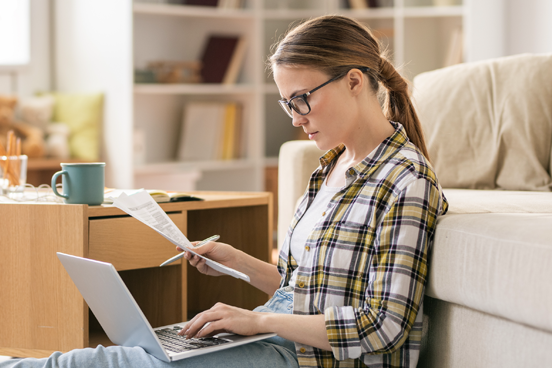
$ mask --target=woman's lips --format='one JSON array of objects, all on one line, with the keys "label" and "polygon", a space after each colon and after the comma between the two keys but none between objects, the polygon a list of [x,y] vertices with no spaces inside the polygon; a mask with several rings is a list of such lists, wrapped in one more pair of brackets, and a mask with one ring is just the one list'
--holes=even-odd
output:
[{"label": "woman's lips", "polygon": [[310,140],[311,138],[311,141],[318,132],[314,132],[312,133],[307,133]]}]

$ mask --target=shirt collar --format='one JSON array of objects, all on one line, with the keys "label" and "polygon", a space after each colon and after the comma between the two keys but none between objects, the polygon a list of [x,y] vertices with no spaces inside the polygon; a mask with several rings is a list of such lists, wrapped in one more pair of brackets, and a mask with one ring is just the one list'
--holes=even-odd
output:
[{"label": "shirt collar", "polygon": [[[402,124],[390,121],[391,125],[395,128],[395,132],[374,149],[366,158],[356,165],[348,169],[346,173],[347,179],[347,184],[349,184],[349,180],[360,176],[364,177],[370,175],[374,170],[391,157],[407,143],[409,139]],[[325,153],[319,160],[321,166],[324,172],[327,172],[326,167],[335,163],[337,159],[345,150],[345,146],[342,144]]]}]

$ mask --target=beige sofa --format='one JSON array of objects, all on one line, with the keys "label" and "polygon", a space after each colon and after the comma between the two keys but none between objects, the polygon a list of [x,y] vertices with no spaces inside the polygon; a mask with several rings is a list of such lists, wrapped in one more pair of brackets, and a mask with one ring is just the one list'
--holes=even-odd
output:
[{"label": "beige sofa", "polygon": [[[450,204],[449,213],[439,219],[431,254],[431,266],[425,301],[425,335],[419,367],[552,367],[552,167],[552,55],[521,55],[511,57],[455,66],[422,74],[415,78],[413,96],[423,125],[432,161]],[[304,193],[310,173],[318,166],[318,157],[322,154],[311,141],[293,141],[282,145],[279,161],[279,210],[278,227],[279,245],[285,235],[298,198]]]}]

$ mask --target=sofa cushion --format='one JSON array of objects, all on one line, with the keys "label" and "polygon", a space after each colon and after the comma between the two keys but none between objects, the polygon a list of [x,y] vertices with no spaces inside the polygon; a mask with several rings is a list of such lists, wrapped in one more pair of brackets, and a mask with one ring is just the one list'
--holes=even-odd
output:
[{"label": "sofa cushion", "polygon": [[514,191],[486,190],[452,189],[444,189],[444,193],[449,203],[449,214],[456,213],[552,213],[552,193],[548,192]]},{"label": "sofa cushion", "polygon": [[[523,213],[522,199],[511,213],[455,213],[455,201],[463,195],[457,192],[448,196],[451,212],[439,219],[431,254],[431,263],[427,293],[431,297],[454,303],[544,330],[552,331],[552,243],[552,212],[550,208],[544,213]],[[516,197],[516,193],[492,192],[504,194],[504,202]],[[550,193],[540,193],[544,201],[550,202]],[[453,192],[445,190],[445,196]],[[495,199],[498,204],[498,195]]]},{"label": "sofa cushion", "polygon": [[454,66],[421,74],[414,79],[413,99],[416,105],[424,130],[429,152],[436,172],[442,186],[452,188],[524,190],[552,190],[552,181],[550,175],[552,162],[551,157],[552,123],[552,55],[530,55],[526,54]]},{"label": "sofa cushion", "polygon": [[104,97],[102,93],[79,94],[80,93],[54,93],[55,101],[53,116],[53,121],[67,124],[70,129],[69,146],[72,158],[94,161],[99,159],[100,153],[100,133],[103,116],[103,105]]},{"label": "sofa cushion", "polygon": [[429,327],[428,339],[423,342],[417,367],[424,368],[505,368],[552,367],[552,355],[549,350],[552,345],[552,333],[494,316],[452,303],[445,302],[431,298],[424,298],[424,314],[428,315]]},{"label": "sofa cushion", "polygon": [[314,141],[299,140],[297,141],[288,141],[281,146],[279,156],[278,171],[278,188],[279,192],[278,201],[278,247],[282,246],[284,240],[293,217],[298,201],[304,193],[307,187],[308,182],[312,173],[319,165],[319,158],[326,152],[318,149]]}]

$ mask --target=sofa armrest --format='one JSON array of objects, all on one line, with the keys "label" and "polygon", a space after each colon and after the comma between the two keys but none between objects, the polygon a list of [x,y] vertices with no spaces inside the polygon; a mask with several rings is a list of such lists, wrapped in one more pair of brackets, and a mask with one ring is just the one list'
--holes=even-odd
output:
[{"label": "sofa armrest", "polygon": [[280,248],[284,240],[295,210],[298,199],[302,196],[306,188],[311,174],[319,165],[319,157],[323,155],[324,151],[318,149],[314,142],[299,140],[286,142],[281,146],[279,154],[278,173],[278,246]]}]

